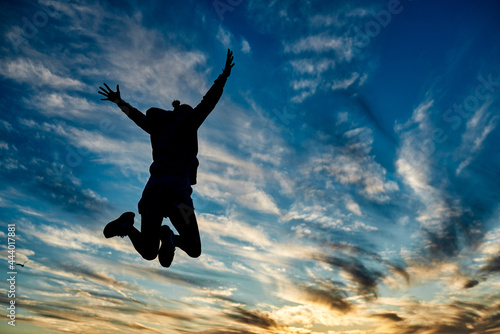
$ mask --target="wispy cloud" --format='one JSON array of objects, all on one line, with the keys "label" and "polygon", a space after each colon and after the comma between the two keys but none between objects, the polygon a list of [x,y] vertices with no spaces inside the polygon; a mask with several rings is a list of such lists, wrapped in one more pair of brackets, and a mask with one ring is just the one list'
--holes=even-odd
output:
[{"label": "wispy cloud", "polygon": [[329,145],[323,147],[323,152],[313,148],[316,152],[310,159],[307,165],[310,170],[304,170],[303,172],[309,175],[324,172],[341,184],[353,184],[359,186],[361,194],[370,199],[384,201],[388,199],[388,194],[398,190],[398,186],[394,181],[386,180],[386,170],[379,164],[374,159],[370,154],[373,141],[372,132],[369,128],[364,127],[350,130],[344,133],[342,141],[343,146]]},{"label": "wispy cloud", "polygon": [[221,26],[219,26],[219,29],[217,34],[216,37],[219,41],[225,48],[229,48],[231,44],[231,37],[232,37],[230,32],[226,30]]},{"label": "wispy cloud", "polygon": [[[146,141],[147,135],[141,139],[134,140],[129,139],[119,139],[108,135],[99,130],[90,131],[71,126],[64,122],[54,122],[52,123],[44,122],[40,124],[31,120],[26,120],[22,119],[20,123],[26,127],[42,131],[50,135],[58,136],[67,143],[73,147],[77,148],[67,152],[66,159],[63,163],[68,163],[69,167],[82,162],[84,157],[91,152],[97,155],[99,162],[105,164],[107,163],[116,164],[121,167],[125,174],[132,172],[135,174],[146,171],[152,160],[150,144]],[[78,148],[84,149],[83,153],[78,153]]]},{"label": "wispy cloud", "polygon": [[291,52],[297,54],[305,52],[324,53],[324,52],[333,51],[337,54],[337,58],[341,60],[349,60],[352,56],[352,52],[350,49],[348,42],[344,38],[340,38],[335,36],[329,36],[322,34],[305,37],[299,40],[290,45],[285,45],[284,50],[286,52]]},{"label": "wispy cloud", "polygon": [[241,50],[243,53],[247,53],[247,54],[251,52],[251,47],[248,41],[244,39],[243,39],[241,43]]},{"label": "wispy cloud", "polygon": [[400,134],[402,141],[396,163],[397,170],[403,179],[427,206],[420,214],[418,218],[419,221],[429,227],[435,224],[439,224],[444,219],[448,218],[453,215],[444,201],[443,196],[439,189],[433,186],[432,164],[434,158],[433,153],[428,147],[423,145],[426,141],[427,136],[432,130],[432,126],[429,115],[433,104],[432,99],[424,102],[414,109],[411,119],[401,125],[396,125],[396,129]]},{"label": "wispy cloud", "polygon": [[[332,6],[335,8],[316,10],[313,5],[307,12],[307,17],[303,11],[298,11],[291,3],[286,2],[273,5],[265,9],[261,8],[257,17],[259,22],[278,12],[282,13],[283,17],[289,18],[292,12],[294,19],[283,20],[280,25],[275,25],[271,28],[275,30],[295,29],[301,30],[302,34],[295,36],[289,36],[283,42],[283,51],[291,66],[291,88],[297,92],[289,101],[301,104],[308,98],[318,93],[323,93],[332,90],[342,90],[363,85],[367,77],[366,69],[359,65],[359,60],[364,56],[355,48],[353,28],[366,23],[362,20],[371,12],[367,8],[348,5],[340,6]],[[332,14],[324,14],[325,10]],[[252,4],[251,8],[259,6]],[[332,83],[331,78],[337,78]],[[276,7],[271,11],[271,7]]]},{"label": "wispy cloud", "polygon": [[55,71],[48,68],[40,62],[36,62],[30,59],[21,58],[4,61],[0,67],[0,75],[6,78],[14,80],[18,82],[28,84],[32,86],[48,86],[54,88],[59,88],[82,89],[85,85],[80,81],[69,77],[69,73],[61,75],[55,73]]},{"label": "wispy cloud", "polygon": [[66,93],[52,92],[43,92],[36,95],[31,99],[25,98],[24,100],[26,105],[49,117],[57,116],[64,119],[75,120],[83,120],[91,121],[97,118],[102,120],[103,110],[108,112],[108,109],[89,101],[85,98],[79,97],[74,95],[70,95]]},{"label": "wispy cloud", "polygon": [[491,99],[483,103],[483,105],[478,108],[468,121],[466,125],[466,130],[462,135],[462,144],[457,150],[457,155],[463,158],[456,170],[457,175],[472,162],[475,156],[481,151],[484,142],[489,134],[496,128],[499,116],[487,111],[493,102]]}]

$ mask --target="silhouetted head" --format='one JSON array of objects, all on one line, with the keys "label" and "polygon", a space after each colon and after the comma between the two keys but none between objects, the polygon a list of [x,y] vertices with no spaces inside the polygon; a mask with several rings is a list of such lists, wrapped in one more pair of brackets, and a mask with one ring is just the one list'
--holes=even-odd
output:
[{"label": "silhouetted head", "polygon": [[149,108],[146,112],[146,116],[151,123],[152,124],[161,124],[165,122],[166,121],[170,121],[176,118],[177,116],[175,112],[171,110],[166,110],[158,108],[152,107],[154,108]]},{"label": "silhouetted head", "polygon": [[173,108],[174,106],[174,112],[183,113],[189,111],[193,109],[190,105],[186,104],[181,104],[179,100],[175,100],[172,103]]}]

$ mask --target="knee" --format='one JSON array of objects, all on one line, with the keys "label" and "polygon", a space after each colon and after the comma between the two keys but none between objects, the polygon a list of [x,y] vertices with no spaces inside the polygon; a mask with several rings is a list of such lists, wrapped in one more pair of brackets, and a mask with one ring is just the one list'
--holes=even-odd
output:
[{"label": "knee", "polygon": [[166,268],[169,268],[170,267],[172,263],[172,259],[170,259],[166,260],[161,257],[159,257],[159,261],[160,265]]},{"label": "knee", "polygon": [[151,261],[155,259],[156,259],[157,255],[157,253],[153,252],[144,252],[140,255],[146,260]]},{"label": "knee", "polygon": [[191,247],[187,253],[191,258],[196,258],[200,257],[201,253],[201,247]]}]

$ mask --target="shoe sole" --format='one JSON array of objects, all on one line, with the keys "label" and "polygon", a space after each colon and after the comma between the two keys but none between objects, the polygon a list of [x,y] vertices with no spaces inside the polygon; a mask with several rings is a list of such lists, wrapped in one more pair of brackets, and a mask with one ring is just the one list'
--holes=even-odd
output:
[{"label": "shoe sole", "polygon": [[[120,227],[119,226],[119,230],[120,230],[127,227],[127,225],[131,225],[133,226],[134,219],[135,215],[133,212],[124,212],[120,217],[106,225],[103,231],[104,236],[107,238],[111,238],[117,236],[123,237],[127,234],[123,235],[117,234],[115,230],[118,228],[114,225],[118,225],[118,222],[122,220],[124,221]],[[132,222],[131,224],[127,223],[130,219]],[[130,218],[126,216],[131,216]]]},{"label": "shoe sole", "polygon": [[[175,249],[175,246],[173,246],[172,234],[173,234],[172,230],[167,226],[166,227],[162,227],[162,229],[167,229],[168,227],[168,232],[163,232],[163,230],[160,238],[162,243],[160,248],[159,251],[158,256],[160,264],[164,267],[170,267],[170,266],[173,261]],[[168,256],[170,260],[168,263],[163,263],[162,258],[165,258],[165,256]],[[166,254],[164,253],[168,253],[164,256],[162,256],[162,254]],[[166,242],[162,241],[167,238]]]}]

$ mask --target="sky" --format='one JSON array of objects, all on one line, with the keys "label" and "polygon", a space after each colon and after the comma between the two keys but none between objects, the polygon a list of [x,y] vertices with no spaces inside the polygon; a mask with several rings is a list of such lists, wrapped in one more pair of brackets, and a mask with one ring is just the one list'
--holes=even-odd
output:
[{"label": "sky", "polygon": [[[0,229],[3,278],[0,283],[1,333],[171,333],[450,334],[500,333],[500,130],[500,4],[496,1],[407,0],[373,1],[257,1],[253,0],[177,1],[86,1],[2,1],[0,32]],[[202,255],[194,260],[177,249],[173,265],[167,269],[139,257],[128,238],[103,238],[104,225],[126,211],[135,212],[152,163],[150,138],[113,104],[99,99],[98,88],[105,82],[112,88],[119,84],[123,99],[143,112],[152,106],[170,110],[173,99],[196,106],[222,70],[228,48],[234,51],[235,64],[218,105],[199,130],[200,166],[193,197],[202,240]],[[15,226],[16,263],[15,298],[9,298],[8,227]],[[12,299],[16,306],[16,327],[8,325],[7,307]]]}]

